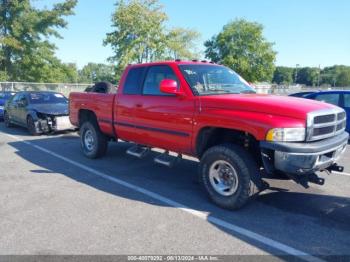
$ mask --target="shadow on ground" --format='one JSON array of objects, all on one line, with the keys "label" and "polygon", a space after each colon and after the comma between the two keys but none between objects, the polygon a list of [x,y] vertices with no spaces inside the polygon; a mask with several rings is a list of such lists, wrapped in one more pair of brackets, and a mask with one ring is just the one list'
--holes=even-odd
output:
[{"label": "shadow on ground", "polygon": [[[324,195],[314,192],[292,192],[283,188],[260,195],[245,208],[236,212],[222,210],[209,202],[205,193],[201,190],[197,177],[197,161],[183,160],[175,167],[171,169],[155,165],[152,160],[156,153],[152,152],[146,159],[138,160],[126,155],[125,151],[130,145],[126,143],[110,144],[107,157],[97,160],[88,160],[83,157],[80,151],[78,138],[74,135],[67,135],[59,137],[43,137],[39,139],[26,140],[34,144],[41,146],[58,154],[122,180],[149,190],[194,209],[206,212],[213,218],[218,218],[224,221],[249,230],[294,248],[316,255],[339,255],[350,254],[349,245],[350,247],[350,198]],[[52,156],[45,158],[33,158],[30,147],[21,141],[8,143],[17,150],[16,154],[42,168],[33,170],[30,172],[46,175],[58,173],[68,177],[78,182],[116,196],[146,203],[151,205],[166,206],[165,204],[133,191],[123,189],[118,185],[89,174],[81,175],[72,168],[67,168],[69,164],[56,159],[48,161]],[[273,249],[268,246],[226,229],[218,227],[223,231],[252,245],[276,255],[286,255],[281,252]],[[315,235],[315,231],[323,230],[338,230],[344,233],[346,237],[342,239],[342,243],[330,243],[327,234]],[[23,130],[19,129],[7,130],[1,130],[13,134],[24,134]],[[323,252],[318,253],[314,247]],[[283,259],[291,260],[290,256]],[[285,182],[288,188],[290,182]],[[307,245],[304,244],[307,238]]]}]

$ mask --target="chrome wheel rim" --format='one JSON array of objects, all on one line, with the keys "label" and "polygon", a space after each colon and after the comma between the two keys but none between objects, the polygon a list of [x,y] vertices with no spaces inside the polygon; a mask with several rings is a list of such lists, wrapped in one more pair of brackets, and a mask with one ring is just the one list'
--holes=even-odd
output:
[{"label": "chrome wheel rim", "polygon": [[95,143],[92,131],[91,130],[87,130],[85,133],[84,138],[84,143],[85,147],[88,151],[92,151],[94,147]]},{"label": "chrome wheel rim", "polygon": [[209,170],[209,179],[212,186],[216,192],[223,196],[230,196],[232,195],[237,191],[238,187],[238,176],[236,171],[232,165],[228,162],[223,160],[219,160],[214,162],[211,166]]}]

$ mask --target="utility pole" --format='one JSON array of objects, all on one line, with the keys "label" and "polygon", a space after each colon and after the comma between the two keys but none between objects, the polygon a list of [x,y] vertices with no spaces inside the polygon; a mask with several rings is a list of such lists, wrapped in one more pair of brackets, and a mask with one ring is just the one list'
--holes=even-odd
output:
[{"label": "utility pole", "polygon": [[298,64],[296,64],[295,75],[295,82],[294,80],[295,84],[297,84],[298,68],[300,65]]},{"label": "utility pole", "polygon": [[318,77],[318,79],[317,86],[320,87],[320,78],[321,70],[320,65],[319,63]]}]

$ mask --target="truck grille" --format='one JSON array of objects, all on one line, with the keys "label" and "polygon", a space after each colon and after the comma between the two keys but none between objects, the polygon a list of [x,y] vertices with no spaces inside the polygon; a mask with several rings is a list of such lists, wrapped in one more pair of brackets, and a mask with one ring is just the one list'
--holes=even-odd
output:
[{"label": "truck grille", "polygon": [[346,115],[345,111],[339,108],[340,109],[335,109],[323,110],[309,113],[307,123],[307,141],[313,141],[322,139],[334,136],[344,131],[346,127]]}]

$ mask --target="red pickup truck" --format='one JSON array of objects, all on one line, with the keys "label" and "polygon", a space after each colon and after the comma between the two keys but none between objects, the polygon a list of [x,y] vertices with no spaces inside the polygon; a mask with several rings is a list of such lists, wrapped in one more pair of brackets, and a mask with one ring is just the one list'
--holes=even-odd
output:
[{"label": "red pickup truck", "polygon": [[[224,208],[235,209],[242,207],[250,197],[268,186],[263,177],[291,179],[307,188],[309,182],[323,185],[325,180],[317,176],[316,171],[343,172],[343,167],[336,165],[337,158],[345,151],[349,136],[345,131],[346,115],[342,109],[330,104],[298,98],[257,94],[249,84],[232,70],[223,66],[206,62],[167,61],[154,63],[131,65],[126,68],[116,93],[104,92],[103,88],[89,93],[70,93],[70,119],[72,124],[80,128],[81,147],[84,154],[90,158],[101,157],[106,153],[108,142],[121,140],[135,143],[126,153],[141,158],[152,148],[161,148],[165,152],[155,157],[155,162],[170,166],[185,154],[197,157],[200,161],[200,179],[204,188],[213,202]],[[169,151],[176,152],[177,156],[170,155]]]}]

